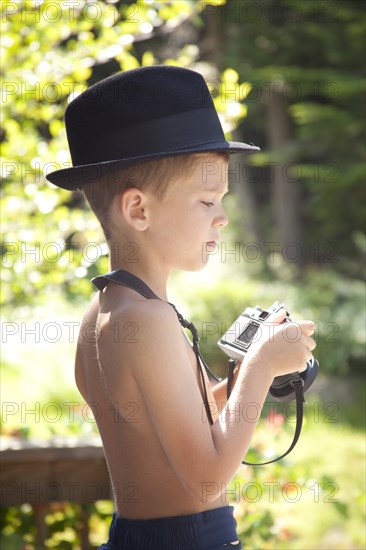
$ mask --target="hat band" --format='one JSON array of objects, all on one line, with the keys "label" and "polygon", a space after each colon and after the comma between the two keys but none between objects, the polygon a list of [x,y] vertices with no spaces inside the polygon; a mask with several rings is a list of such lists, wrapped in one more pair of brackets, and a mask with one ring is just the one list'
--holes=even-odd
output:
[{"label": "hat band", "polygon": [[73,158],[73,166],[112,161],[127,158],[141,157],[147,155],[177,152],[184,149],[211,143],[221,142],[224,147],[227,143],[219,119],[215,110],[211,108],[205,108],[182,112],[168,116],[147,121],[100,137],[100,140],[93,138],[84,149],[89,154]]}]

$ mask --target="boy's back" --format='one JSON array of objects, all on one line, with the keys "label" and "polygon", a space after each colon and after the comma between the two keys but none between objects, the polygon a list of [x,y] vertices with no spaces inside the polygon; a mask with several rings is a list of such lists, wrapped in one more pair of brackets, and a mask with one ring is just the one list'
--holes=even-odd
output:
[{"label": "boy's back", "polygon": [[[106,453],[115,495],[117,512],[126,518],[146,518],[188,514],[223,505],[227,502],[224,494],[217,501],[207,502],[203,495],[201,500],[189,493],[170,463],[149,415],[143,395],[138,383],[135,362],[131,357],[138,353],[142,368],[149,369],[161,391],[162,407],[166,408],[167,394],[169,390],[157,363],[152,361],[149,349],[137,349],[141,344],[141,317],[153,317],[162,324],[159,333],[163,334],[164,325],[177,325],[176,340],[168,343],[174,351],[174,356],[180,356],[189,363],[198,389],[200,382],[195,355],[177,320],[176,314],[169,305],[155,300],[149,301],[132,290],[111,282],[104,291],[95,296],[85,316],[81,327],[76,359],[76,379],[79,390],[94,412]],[[174,411],[165,413],[171,416],[172,428],[179,434],[180,425],[174,425]],[[215,401],[206,376],[209,401],[212,405]],[[177,362],[172,358],[171,369],[173,373]],[[187,456],[187,460],[195,460],[195,456]],[[214,420],[216,407],[212,406]],[[202,423],[203,415],[197,420]],[[188,397],[186,408],[190,406]]]}]

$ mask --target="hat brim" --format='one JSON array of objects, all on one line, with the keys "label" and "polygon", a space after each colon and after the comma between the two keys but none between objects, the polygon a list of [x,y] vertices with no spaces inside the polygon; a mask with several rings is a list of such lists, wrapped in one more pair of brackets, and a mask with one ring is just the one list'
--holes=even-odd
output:
[{"label": "hat brim", "polygon": [[226,142],[221,141],[198,145],[191,148],[187,148],[165,152],[149,154],[128,158],[113,160],[91,164],[80,165],[64,169],[57,170],[46,175],[46,179],[58,187],[69,190],[76,190],[89,183],[96,181],[103,176],[121,167],[155,159],[192,154],[211,152],[226,152],[230,154],[248,151],[260,151],[259,147],[249,144],[238,142]]}]

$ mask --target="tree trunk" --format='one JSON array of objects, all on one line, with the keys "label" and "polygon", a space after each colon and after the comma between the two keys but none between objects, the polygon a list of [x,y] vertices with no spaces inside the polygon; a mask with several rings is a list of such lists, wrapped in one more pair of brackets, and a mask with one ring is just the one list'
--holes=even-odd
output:
[{"label": "tree trunk", "polygon": [[267,127],[269,147],[272,152],[278,152],[278,157],[273,163],[271,174],[272,178],[272,205],[275,223],[275,238],[280,244],[282,255],[286,261],[296,264],[300,264],[303,257],[302,251],[300,213],[301,190],[295,163],[286,159],[286,150],[293,137],[291,121],[287,111],[288,105],[281,91],[276,91],[271,95],[270,100],[267,104],[268,120]]},{"label": "tree trunk", "polygon": [[[253,183],[248,180],[245,176],[246,172],[244,168],[247,162],[247,154],[236,154],[231,157],[229,169],[229,180],[231,184],[231,188],[234,189],[239,199],[242,212],[240,219],[240,227],[241,233],[245,242],[255,242],[261,249],[263,245],[263,235],[258,218],[258,206],[256,198],[253,192]],[[233,137],[234,141],[242,141],[242,136],[233,131]]]}]

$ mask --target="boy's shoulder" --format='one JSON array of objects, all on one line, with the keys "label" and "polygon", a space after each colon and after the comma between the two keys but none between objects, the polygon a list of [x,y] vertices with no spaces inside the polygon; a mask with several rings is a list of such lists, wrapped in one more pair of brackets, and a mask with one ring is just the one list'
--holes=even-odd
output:
[{"label": "boy's shoulder", "polygon": [[[101,310],[99,314],[98,319],[102,333],[109,331],[118,331],[120,337],[117,343],[124,345],[129,343],[142,344],[150,342],[152,336],[162,336],[167,330],[171,330],[172,325],[176,325],[180,328],[176,315],[172,307],[168,303],[161,300],[153,299],[146,299],[139,296],[135,299],[120,303],[114,304],[107,315]],[[134,338],[130,337],[133,332]]]},{"label": "boy's shoulder", "polygon": [[[156,299],[146,299],[140,297],[127,303],[118,304],[111,310],[111,314],[108,320],[108,326],[118,323],[121,329],[127,331],[127,326],[131,330],[133,328],[138,336],[137,341],[141,344],[148,343],[152,337],[163,337],[167,332],[171,332],[173,328],[177,328],[180,332],[180,326],[176,314],[171,305],[164,301]],[[129,343],[127,339],[121,343]]]},{"label": "boy's shoulder", "polygon": [[130,375],[134,378],[154,365],[154,371],[157,376],[163,365],[174,363],[174,356],[181,356],[186,357],[186,343],[176,313],[169,303],[161,300],[144,298],[132,291],[115,287],[111,293],[112,288],[105,292],[98,292],[92,299],[84,314],[81,324],[77,346],[76,363],[77,378],[84,381],[80,386],[85,387],[85,379],[91,376],[92,371],[91,366],[97,361],[98,369],[108,381],[109,391],[113,385],[115,390],[125,384]]},{"label": "boy's shoulder", "polygon": [[96,347],[98,356],[106,367],[112,363],[113,357],[131,358],[130,364],[137,355],[140,359],[153,348],[159,348],[162,342],[166,345],[178,346],[181,339],[182,331],[175,311],[169,303],[158,299],[147,299],[128,289],[112,288],[104,292],[98,292],[92,299],[84,315],[79,336],[78,346],[91,345]]},{"label": "boy's shoulder", "polygon": [[107,296],[102,292],[98,292],[93,296],[84,312],[81,324],[80,337],[87,331],[91,333],[95,331],[96,335],[95,342],[99,341],[98,335],[116,323],[123,324],[130,322],[136,322],[139,328],[147,327],[151,330],[151,323],[157,328],[161,322],[163,324],[177,321],[177,316],[171,304],[163,300],[157,299],[147,299],[139,295],[133,291],[128,291],[130,295],[127,299],[118,299],[117,295]]}]

